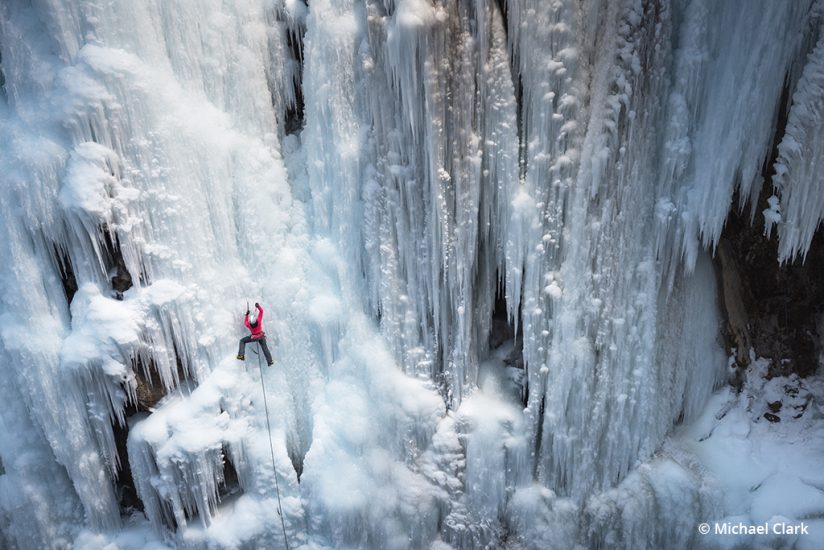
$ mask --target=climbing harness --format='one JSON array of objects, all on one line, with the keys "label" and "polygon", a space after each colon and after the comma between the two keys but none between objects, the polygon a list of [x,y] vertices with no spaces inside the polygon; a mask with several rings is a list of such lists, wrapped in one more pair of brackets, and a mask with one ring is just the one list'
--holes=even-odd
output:
[{"label": "climbing harness", "polygon": [[290,548],[286,532],[282,509],[281,500],[279,489],[278,476],[275,464],[275,460],[271,430],[270,419],[263,375],[262,365],[259,352],[255,351],[255,353],[258,357],[258,362],[262,389],[267,423],[267,431],[269,438],[271,458],[276,487],[276,491],[278,504],[277,513],[280,518],[286,550]]}]

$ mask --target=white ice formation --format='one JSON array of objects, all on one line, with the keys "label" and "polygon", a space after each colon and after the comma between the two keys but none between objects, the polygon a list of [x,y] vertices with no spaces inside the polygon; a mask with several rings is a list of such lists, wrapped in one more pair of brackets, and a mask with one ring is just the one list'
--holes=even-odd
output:
[{"label": "white ice formation", "polygon": [[[668,438],[676,425],[706,426],[727,372],[727,357],[717,341],[721,322],[711,257],[731,210],[755,207],[767,177],[776,191],[763,215],[777,230],[781,261],[804,256],[824,215],[824,19],[821,2],[677,0],[311,0],[111,0],[2,0],[0,15],[0,543],[13,547],[269,547],[318,548],[649,547],[698,545],[697,521],[749,513],[726,501],[695,447]],[[276,364],[268,370],[251,345],[244,364],[234,360],[246,300],[261,302]],[[500,346],[489,343],[501,297],[514,337]],[[142,512],[124,505],[124,486],[133,486]],[[138,394],[149,386],[161,399],[145,405]],[[777,161],[765,169],[777,142]]]}]

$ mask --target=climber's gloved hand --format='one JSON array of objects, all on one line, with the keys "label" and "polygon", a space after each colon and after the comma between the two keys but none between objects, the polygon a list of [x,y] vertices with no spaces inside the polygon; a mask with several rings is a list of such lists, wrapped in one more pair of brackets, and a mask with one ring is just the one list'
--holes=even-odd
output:
[{"label": "climber's gloved hand", "polygon": [[259,309],[260,309],[260,307],[259,303],[256,302],[255,305],[256,308]]}]

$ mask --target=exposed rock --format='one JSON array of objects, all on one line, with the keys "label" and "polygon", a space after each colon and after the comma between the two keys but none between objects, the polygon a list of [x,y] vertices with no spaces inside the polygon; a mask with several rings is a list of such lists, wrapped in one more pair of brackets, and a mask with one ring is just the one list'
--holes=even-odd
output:
[{"label": "exposed rock", "polygon": [[222,450],[223,462],[223,473],[222,480],[218,486],[218,494],[221,499],[232,495],[242,491],[239,482],[237,471],[229,457],[228,449],[224,446]]},{"label": "exposed rock", "polygon": [[[164,387],[152,361],[149,362],[148,368],[144,367],[142,360],[139,356],[136,361],[134,369],[137,387],[136,386],[137,405],[138,411],[144,411],[151,412],[157,403],[167,395],[167,391]],[[176,356],[178,378],[181,382],[187,378],[180,358]]]},{"label": "exposed rock", "polygon": [[[750,349],[758,356],[771,359],[768,377],[785,376],[795,373],[803,377],[815,373],[822,350],[816,321],[824,314],[824,237],[821,229],[816,233],[805,260],[782,265],[778,262],[776,234],[769,239],[764,236],[763,217],[757,214],[752,224],[747,214],[732,212],[729,217],[715,256],[720,278],[722,309],[728,324],[726,336],[728,351],[735,352],[736,365],[741,369],[749,364]],[[766,184],[755,210],[759,212],[767,207],[766,198],[772,190]]]},{"label": "exposed rock", "polygon": [[115,257],[115,264],[114,273],[111,279],[112,288],[120,295],[134,285],[131,276],[126,268],[122,255],[118,253]]},{"label": "exposed rock", "polygon": [[771,422],[791,422],[802,417],[813,399],[813,393],[807,385],[807,380],[795,373],[785,376],[769,376],[769,372],[772,367],[772,362],[765,358],[757,358],[747,370],[745,389],[747,393],[748,407],[752,414],[752,419],[756,421],[762,417]]},{"label": "exposed rock", "polygon": [[67,303],[71,304],[74,296],[78,289],[78,285],[70,257],[66,252],[61,250],[57,245],[53,245],[55,257],[58,258],[58,267],[63,288],[67,299]]},{"label": "exposed rock", "polygon": [[151,376],[147,377],[144,373],[142,368],[135,369],[137,385],[137,403],[139,410],[148,411],[152,410],[157,403],[166,395],[166,392],[158,380],[152,380],[156,377]]},{"label": "exposed rock", "polygon": [[[748,308],[745,302],[745,298],[747,291],[743,283],[740,271],[731,244],[727,238],[722,237],[717,247],[717,257],[720,263],[720,270],[722,302],[732,347],[734,347],[736,364],[739,368],[745,368],[750,364],[749,352],[751,345],[748,323]],[[752,302],[750,298],[746,302]]]},{"label": "exposed rock", "polygon": [[105,254],[104,256],[108,270],[111,286],[117,299],[122,299],[122,294],[133,286],[133,282],[132,277],[127,268],[123,257],[118,236],[111,234],[108,226],[104,224],[100,227],[100,231],[103,241]]},{"label": "exposed rock", "polygon": [[768,412],[763,415],[769,422],[776,423],[781,421],[781,418],[771,413]]},{"label": "exposed rock", "polygon": [[[115,438],[116,448],[119,460],[119,470],[118,477],[116,481],[116,487],[121,514],[128,515],[134,510],[143,510],[143,503],[139,498],[136,491],[128,457],[127,443],[129,427],[128,429],[128,422],[123,427],[114,421],[113,426],[113,433]],[[136,411],[133,406],[127,412],[127,418],[135,414]]]},{"label": "exposed rock", "polygon": [[[500,292],[496,297],[495,305],[491,321],[489,339],[489,349],[493,350],[498,348],[505,342],[515,339],[515,331],[509,320],[506,301]],[[521,350],[522,348],[522,338],[518,338],[521,340]],[[521,331],[519,330],[519,336]]]},{"label": "exposed rock", "polygon": [[[810,247],[802,261],[779,264],[777,230],[767,239],[763,212],[770,208],[768,201],[774,191],[771,183],[779,145],[783,137],[792,98],[790,86],[785,86],[777,106],[777,115],[771,153],[765,160],[761,173],[763,183],[757,199],[745,210],[733,208],[730,212],[715,255],[720,272],[723,309],[729,324],[727,338],[728,351],[736,348],[736,363],[740,368],[748,364],[750,349],[758,356],[771,359],[768,378],[795,373],[803,377],[816,372],[823,349],[824,334],[818,335],[817,321],[824,311],[824,231],[820,228],[813,237]],[[743,203],[737,193],[732,198],[732,205]],[[742,350],[742,345],[752,346]]]}]

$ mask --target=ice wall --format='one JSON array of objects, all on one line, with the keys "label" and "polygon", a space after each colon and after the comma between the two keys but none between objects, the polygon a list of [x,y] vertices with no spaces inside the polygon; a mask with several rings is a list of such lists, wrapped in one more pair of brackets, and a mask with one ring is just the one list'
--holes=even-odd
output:
[{"label": "ice wall", "polygon": [[[128,430],[128,462],[149,526],[176,545],[282,545],[271,459],[279,476],[286,536],[307,545],[397,547],[443,544],[464,547],[517,543],[660,545],[666,526],[645,532],[639,516],[673,517],[674,494],[691,496],[690,519],[712,502],[697,492],[702,481],[664,461],[642,468],[677,422],[694,418],[724,374],[711,255],[731,208],[754,207],[766,175],[777,189],[765,216],[776,224],[783,259],[803,256],[820,221],[821,6],[812,2],[750,2],[597,0],[462,0],[240,1],[109,2],[9,0],[0,6],[0,175],[0,290],[0,397],[15,404],[0,410],[0,427],[16,436],[0,441],[0,525],[18,545],[59,545],[76,537],[79,524],[103,533],[122,524],[115,480],[125,466],[115,438]],[[278,367],[261,373],[233,362],[238,316],[250,296],[270,307],[267,327]],[[507,382],[481,383],[488,354],[493,308],[502,295],[526,365]],[[144,417],[133,415],[141,375],[167,395]],[[241,495],[220,503],[226,456],[236,467]],[[261,382],[271,389],[273,425],[263,416]],[[294,123],[303,98],[303,129],[287,136],[287,119]],[[778,143],[775,174],[763,168]]]},{"label": "ice wall", "polygon": [[[270,240],[290,223],[291,197],[279,151],[280,122],[296,96],[283,6],[239,3],[224,7],[220,2],[140,3],[45,2],[35,5],[13,1],[0,5],[0,48],[4,78],[0,110],[2,186],[2,362],[4,394],[28,410],[28,419],[11,408],[1,413],[10,433],[29,433],[4,445],[3,456],[8,483],[27,500],[35,522],[54,523],[20,537],[43,537],[32,546],[56,544],[77,524],[80,504],[89,526],[113,528],[121,524],[114,481],[123,466],[115,449],[113,424],[125,429],[125,409],[134,406],[137,370],[170,393],[187,377],[193,385],[206,378],[218,360],[235,346],[235,316],[251,293],[265,294],[266,278],[279,273],[275,258],[286,240]],[[52,450],[41,462],[42,480],[32,477],[32,465],[13,456],[25,448]],[[116,278],[129,281],[130,289],[112,287]]]},{"label": "ice wall", "polygon": [[[431,4],[411,1],[354,5],[329,30],[330,10],[311,10],[307,25],[307,148],[321,152],[322,162],[309,163],[316,226],[330,233],[349,256],[350,277],[364,281],[361,290],[407,371],[428,376],[440,382],[448,404],[456,406],[475,381],[479,355],[484,355],[488,321],[498,284],[503,288],[514,325],[522,321],[527,378],[527,417],[535,454],[533,469],[541,480],[560,492],[581,498],[595,488],[613,485],[639,457],[649,455],[686,406],[693,412],[711,388],[704,384],[690,384],[673,400],[664,398],[654,382],[661,377],[685,378],[683,363],[660,360],[678,353],[664,335],[683,320],[666,314],[674,281],[693,271],[702,249],[715,246],[729,208],[745,206],[759,194],[762,168],[774,137],[784,83],[805,51],[812,16],[810,3],[767,4],[738,18],[738,5],[707,2],[608,2],[506,3],[504,14],[493,4],[464,2]],[[721,364],[707,364],[695,380],[716,380]],[[343,70],[327,75],[329,55]],[[789,38],[777,44],[769,37],[776,29]]]},{"label": "ice wall", "polygon": [[347,255],[349,278],[359,283],[354,290],[382,320],[382,326],[407,372],[439,380],[448,402],[459,402],[463,392],[475,379],[479,355],[484,353],[497,280],[496,271],[503,258],[508,196],[517,189],[517,128],[514,93],[506,52],[505,34],[499,9],[484,3],[368,2],[309,10],[306,40],[306,114],[305,146],[313,155],[307,166],[312,195],[313,219],[317,230],[331,233]]}]

